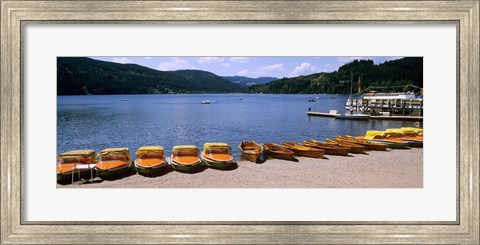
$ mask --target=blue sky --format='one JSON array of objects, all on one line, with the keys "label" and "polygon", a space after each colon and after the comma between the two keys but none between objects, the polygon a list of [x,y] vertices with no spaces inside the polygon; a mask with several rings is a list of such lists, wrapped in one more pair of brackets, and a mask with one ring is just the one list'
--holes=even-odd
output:
[{"label": "blue sky", "polygon": [[340,57],[270,57],[259,56],[261,57],[90,57],[99,60],[107,61],[126,64],[127,63],[132,63],[159,70],[166,71],[186,69],[193,69],[209,71],[221,76],[245,76],[254,78],[267,76],[280,78],[285,77],[292,77],[322,72],[329,72],[337,70],[341,66],[354,60],[371,59],[377,64],[390,60],[398,59],[402,57],[348,57],[344,56]]}]

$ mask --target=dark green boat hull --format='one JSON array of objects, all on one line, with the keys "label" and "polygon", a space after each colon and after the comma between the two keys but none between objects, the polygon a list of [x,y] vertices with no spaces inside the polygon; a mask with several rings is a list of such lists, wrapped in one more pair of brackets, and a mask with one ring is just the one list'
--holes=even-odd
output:
[{"label": "dark green boat hull", "polygon": [[141,168],[137,166],[136,165],[136,170],[138,174],[143,175],[149,176],[150,175],[155,175],[163,171],[165,171],[169,169],[168,163],[167,165],[166,163],[161,166],[156,168]]},{"label": "dark green boat hull", "polygon": [[227,169],[231,168],[234,163],[233,161],[229,162],[219,162],[209,161],[205,159],[202,159],[203,164],[211,168],[218,169]]},{"label": "dark green boat hull", "polygon": [[407,141],[407,145],[411,147],[416,147],[423,148],[423,141]]},{"label": "dark green boat hull", "polygon": [[102,179],[107,179],[114,178],[127,173],[135,169],[133,168],[132,170],[132,164],[129,165],[121,168],[120,168],[112,170],[103,170],[97,169],[98,178],[99,177]]},{"label": "dark green boat hull", "polygon": [[388,148],[393,149],[410,149],[410,147],[406,144],[408,143],[393,143],[385,141],[377,140],[371,140],[369,141],[380,143],[387,145]]},{"label": "dark green boat hull", "polygon": [[194,165],[187,165],[173,164],[172,162],[171,167],[175,170],[181,172],[187,172],[189,173],[198,171],[201,167],[202,166],[202,162],[200,162]]},{"label": "dark green boat hull", "polygon": [[[73,182],[78,181],[82,179],[91,179],[96,177],[97,176],[96,171],[95,169],[92,169],[91,172],[88,170],[81,171],[80,174],[77,171],[74,175]],[[57,183],[65,184],[72,183],[72,174],[70,173],[65,173],[63,174],[57,174]]]}]

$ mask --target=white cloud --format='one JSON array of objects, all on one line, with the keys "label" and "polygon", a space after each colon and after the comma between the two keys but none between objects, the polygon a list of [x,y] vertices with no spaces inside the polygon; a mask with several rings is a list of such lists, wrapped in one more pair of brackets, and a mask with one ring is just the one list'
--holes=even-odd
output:
[{"label": "white cloud", "polygon": [[363,57],[338,57],[337,60],[339,62],[346,63],[351,62],[355,60],[361,60],[365,58]]},{"label": "white cloud", "polygon": [[251,61],[252,59],[253,61],[253,58],[247,57],[232,57],[229,59],[231,62],[240,63],[247,63]]},{"label": "white cloud", "polygon": [[282,63],[277,63],[279,64],[275,64],[264,66],[259,67],[252,71],[245,69],[238,72],[237,74],[241,76],[257,77],[266,76],[278,76],[274,73],[277,72],[285,71],[285,70]]},{"label": "white cloud", "polygon": [[258,75],[264,74],[268,72],[280,71],[284,71],[285,70],[282,63],[277,63],[279,64],[275,64],[266,66],[259,67],[256,72],[256,73],[260,74]]},{"label": "white cloud", "polygon": [[246,69],[239,71],[237,74],[241,76],[249,76],[250,75],[250,71]]},{"label": "white cloud", "polygon": [[158,66],[158,70],[167,71],[177,70],[186,69],[194,69],[194,67],[190,66],[189,62],[183,59],[176,57],[171,57],[172,61],[168,61],[160,63]]},{"label": "white cloud", "polygon": [[198,60],[197,58],[197,62],[200,63],[218,62],[223,62],[224,59],[219,57],[200,57]]},{"label": "white cloud", "polygon": [[152,59],[154,57],[143,57],[143,59]]},{"label": "white cloud", "polygon": [[292,76],[307,75],[320,72],[325,71],[318,67],[307,62],[305,62],[297,66],[296,66],[292,72],[289,74]]},{"label": "white cloud", "polygon": [[125,57],[113,57],[112,60],[113,62],[118,63],[125,64],[130,63],[134,63],[131,60]]},{"label": "white cloud", "polygon": [[221,65],[225,67],[230,67],[230,64],[228,63],[222,63]]}]

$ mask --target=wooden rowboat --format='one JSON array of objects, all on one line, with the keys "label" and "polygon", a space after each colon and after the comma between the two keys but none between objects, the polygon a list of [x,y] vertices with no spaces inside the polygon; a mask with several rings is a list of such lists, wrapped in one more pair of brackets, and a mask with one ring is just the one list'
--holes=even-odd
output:
[{"label": "wooden rowboat", "polygon": [[360,154],[364,153],[365,147],[361,145],[356,144],[348,142],[340,142],[335,140],[329,139],[327,137],[326,141],[327,143],[336,144],[340,146],[346,147],[350,148],[350,152],[356,154]]},{"label": "wooden rowboat", "polygon": [[274,143],[269,143],[265,144],[262,144],[266,151],[268,156],[275,158],[287,160],[296,161],[296,160],[294,157],[294,153],[293,151]]},{"label": "wooden rowboat", "polygon": [[239,147],[242,153],[242,156],[248,160],[249,161],[256,163],[262,163],[266,161],[265,151],[263,147],[259,144],[252,140],[253,141],[242,141],[239,145]]},{"label": "wooden rowboat", "polygon": [[301,145],[295,142],[282,142],[281,144],[288,149],[292,150],[293,151],[295,155],[307,157],[318,158],[323,158],[324,154],[325,154],[325,150]]},{"label": "wooden rowboat", "polygon": [[411,149],[407,144],[405,141],[396,139],[375,139],[369,140],[371,139],[365,139],[364,136],[357,136],[356,139],[364,139],[370,142],[386,144],[388,148],[395,149]]},{"label": "wooden rowboat", "polygon": [[352,143],[364,146],[366,148],[365,149],[369,150],[386,151],[388,146],[385,144],[375,142],[371,142],[366,140],[357,139],[353,137],[349,136],[350,137],[337,136],[336,139],[338,142],[343,143],[343,142]]},{"label": "wooden rowboat", "polygon": [[317,148],[325,150],[325,154],[334,155],[341,155],[346,156],[350,152],[350,148],[340,146],[333,144],[326,143],[315,140],[308,140],[310,141],[305,140],[303,143],[305,146]]}]

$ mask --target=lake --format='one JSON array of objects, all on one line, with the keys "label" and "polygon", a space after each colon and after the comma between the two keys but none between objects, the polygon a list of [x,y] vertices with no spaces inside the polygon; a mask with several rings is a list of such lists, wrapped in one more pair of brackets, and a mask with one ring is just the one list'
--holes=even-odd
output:
[{"label": "lake", "polygon": [[[162,145],[165,149],[167,157],[171,154],[171,149],[174,145],[187,144],[196,145],[201,151],[205,142],[225,142],[232,147],[233,155],[238,159],[240,154],[237,144],[243,140],[253,140],[260,142],[302,141],[306,139],[317,139],[334,138],[338,135],[364,135],[366,130],[384,130],[388,128],[407,126],[415,126],[413,122],[374,120],[367,121],[343,120],[321,117],[309,117],[306,113],[310,107],[312,111],[327,112],[333,108],[343,113],[347,95],[310,95],[236,94],[182,94],[180,95],[116,95],[94,96],[57,96],[57,153],[78,149],[92,149],[98,152],[105,148],[116,147],[129,147],[133,159],[136,150],[142,145]],[[212,104],[201,104],[201,100],[210,100]],[[316,102],[308,102],[308,99],[319,97]]]}]

